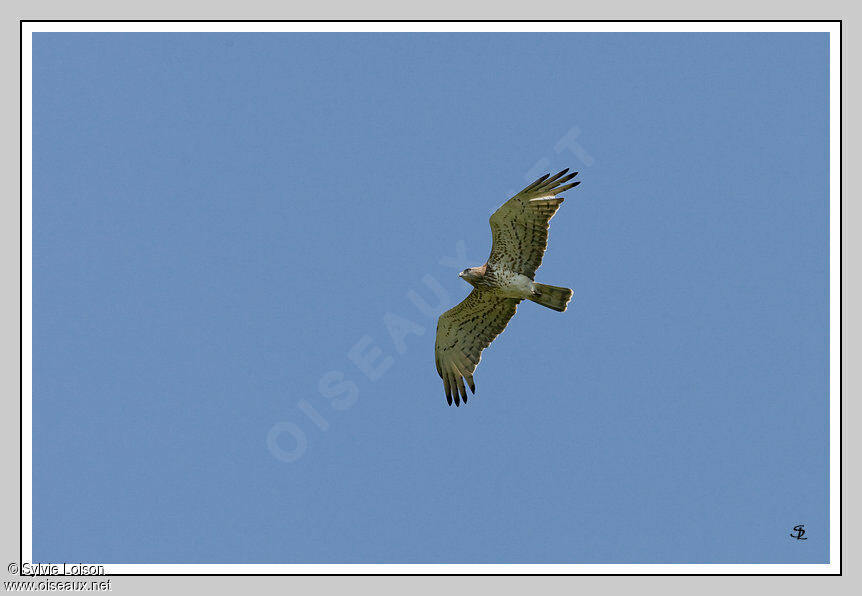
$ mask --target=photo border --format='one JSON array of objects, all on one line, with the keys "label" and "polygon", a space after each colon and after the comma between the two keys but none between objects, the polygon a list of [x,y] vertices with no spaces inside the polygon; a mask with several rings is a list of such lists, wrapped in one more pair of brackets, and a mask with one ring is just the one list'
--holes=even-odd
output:
[{"label": "photo border", "polygon": [[[830,438],[829,475],[830,563],[820,564],[373,564],[104,564],[106,576],[408,576],[429,575],[452,576],[647,576],[843,576],[843,500],[842,451],[843,399],[842,337],[843,281],[842,276],[843,116],[843,20],[757,19],[555,20],[460,20],[456,19],[410,20],[224,20],[220,19],[64,20],[20,19],[19,24],[19,81],[20,189],[19,200],[20,260],[20,404],[19,515],[20,562],[32,561],[32,33],[45,31],[62,32],[287,32],[292,31],[337,32],[357,31],[357,24],[372,25],[358,30],[372,32],[406,32],[445,31],[432,24],[450,24],[446,31],[475,32],[475,24],[485,24],[484,32],[578,32],[588,30],[574,25],[590,24],[592,32],[829,32],[829,295],[830,312],[829,359],[829,414]],[[405,23],[414,26],[410,29],[390,26]],[[190,23],[211,25],[189,29]],[[648,24],[653,27],[631,27],[633,23]],[[403,569],[407,572],[386,572],[382,570]],[[104,25],[122,23],[126,28]],[[18,576],[26,576],[20,564]],[[287,571],[261,572],[273,568]],[[690,569],[673,573],[670,569]],[[732,23],[736,28],[720,27]],[[680,24],[697,24],[699,28]]]}]

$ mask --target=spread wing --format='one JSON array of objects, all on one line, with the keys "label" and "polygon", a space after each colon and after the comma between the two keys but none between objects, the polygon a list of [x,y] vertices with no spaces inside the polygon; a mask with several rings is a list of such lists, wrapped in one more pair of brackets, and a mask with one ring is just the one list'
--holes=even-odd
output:
[{"label": "spread wing", "polygon": [[500,296],[495,292],[488,290],[481,291],[474,289],[463,301],[440,316],[438,322],[435,349],[435,356],[438,373],[443,380],[448,403],[451,405],[454,397],[456,406],[460,406],[459,395],[466,404],[467,396],[464,379],[475,394],[473,373],[481,358],[481,353],[505,327],[514,314],[520,300]]},{"label": "spread wing", "polygon": [[549,222],[564,199],[556,195],[579,185],[579,181],[565,184],[579,173],[577,172],[566,175],[567,169],[549,178],[549,174],[540,178],[502,205],[490,218],[493,239],[492,250],[488,262],[494,268],[511,270],[534,279],[535,273],[541,262],[547,243]]}]

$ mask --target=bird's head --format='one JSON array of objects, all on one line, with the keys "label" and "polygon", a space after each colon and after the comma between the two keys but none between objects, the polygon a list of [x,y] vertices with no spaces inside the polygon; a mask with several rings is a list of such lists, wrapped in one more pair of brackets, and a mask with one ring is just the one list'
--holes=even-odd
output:
[{"label": "bird's head", "polygon": [[484,267],[471,267],[473,268],[468,268],[459,273],[459,277],[460,277],[472,285],[476,285],[474,283],[481,279],[484,274]]}]

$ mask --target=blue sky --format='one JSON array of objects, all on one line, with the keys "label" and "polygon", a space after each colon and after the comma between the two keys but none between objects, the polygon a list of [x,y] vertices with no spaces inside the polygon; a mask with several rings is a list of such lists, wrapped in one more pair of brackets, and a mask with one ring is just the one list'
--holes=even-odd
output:
[{"label": "blue sky", "polygon": [[[828,37],[821,34],[35,34],[33,46],[33,560],[133,563],[771,563],[828,561]],[[536,280],[574,288],[574,299],[564,315],[528,302],[487,351],[476,374],[477,394],[465,408],[449,408],[432,358],[436,315],[469,294],[456,272],[485,261],[490,247],[489,213],[539,174],[567,167],[582,172],[552,223],[549,248]],[[806,524],[807,542],[788,537],[796,524]]]}]

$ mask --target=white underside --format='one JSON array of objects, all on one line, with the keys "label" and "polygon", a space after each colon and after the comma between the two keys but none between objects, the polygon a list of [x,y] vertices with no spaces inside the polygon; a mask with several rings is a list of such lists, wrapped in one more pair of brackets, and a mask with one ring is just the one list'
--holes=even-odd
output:
[{"label": "white underside", "polygon": [[528,277],[521,274],[514,273],[501,275],[499,272],[497,278],[500,285],[499,290],[504,296],[521,299],[525,299],[533,294],[533,282]]}]

